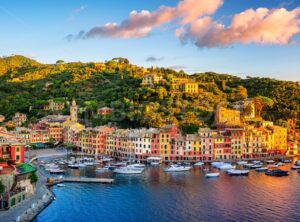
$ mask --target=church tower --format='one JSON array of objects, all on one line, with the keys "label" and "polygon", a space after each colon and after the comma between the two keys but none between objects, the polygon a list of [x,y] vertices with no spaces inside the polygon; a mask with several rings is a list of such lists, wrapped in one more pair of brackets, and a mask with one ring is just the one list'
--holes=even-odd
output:
[{"label": "church tower", "polygon": [[76,102],[77,101],[73,100],[70,108],[70,118],[72,122],[77,122],[78,120],[78,108],[76,104]]}]

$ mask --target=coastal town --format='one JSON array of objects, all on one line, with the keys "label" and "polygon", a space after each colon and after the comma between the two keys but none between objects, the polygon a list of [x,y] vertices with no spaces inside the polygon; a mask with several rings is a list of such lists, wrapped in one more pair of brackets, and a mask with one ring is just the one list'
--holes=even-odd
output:
[{"label": "coastal town", "polygon": [[[178,126],[174,124],[166,125],[162,128],[149,128],[123,129],[108,125],[93,127],[86,127],[78,117],[78,106],[74,100],[69,103],[70,109],[70,115],[49,115],[42,118],[36,123],[25,128],[21,126],[26,120],[26,114],[16,113],[11,120],[16,127],[9,131],[3,126],[0,130],[0,156],[1,160],[0,179],[3,187],[0,202],[0,209],[10,209],[35,193],[36,174],[36,168],[29,164],[29,160],[25,160],[25,151],[31,149],[42,150],[46,148],[64,147],[69,149],[72,153],[79,153],[83,156],[92,157],[96,159],[105,156],[121,161],[132,160],[145,163],[150,158],[158,158],[163,162],[198,162],[209,163],[217,161],[231,162],[245,160],[265,159],[275,157],[293,157],[298,155],[298,146],[297,137],[300,132],[294,132],[289,129],[276,125],[272,122],[261,119],[250,125],[252,119],[256,117],[254,103],[250,99],[233,104],[233,108],[217,107],[215,113],[215,129],[207,128],[199,128],[198,132],[191,134],[184,134]],[[46,109],[55,110],[63,109],[64,105],[56,104],[52,99]],[[98,109],[98,115],[107,115],[113,110],[107,107],[103,107]],[[251,106],[251,112],[246,116],[242,116],[240,111],[244,105]],[[288,136],[289,134],[295,137]]]}]

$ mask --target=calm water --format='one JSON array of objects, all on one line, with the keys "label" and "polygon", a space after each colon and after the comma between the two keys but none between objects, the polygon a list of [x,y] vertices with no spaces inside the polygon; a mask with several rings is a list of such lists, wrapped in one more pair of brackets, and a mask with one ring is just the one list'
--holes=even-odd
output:
[{"label": "calm water", "polygon": [[[53,190],[57,198],[37,217],[36,222],[60,222],[64,221],[85,222],[99,221],[104,222],[120,221],[125,222],[150,222],[178,221],[182,222],[199,221],[300,221],[300,174],[295,171],[290,171],[290,176],[281,178],[270,177],[252,170],[248,177],[231,177],[222,172],[219,179],[206,179],[203,172],[199,169],[194,169],[190,172],[180,173],[165,173],[162,168],[147,168],[144,174],[136,176],[122,175],[113,175],[109,173],[95,174],[94,169],[72,170],[69,174],[103,177],[112,177],[116,179],[114,185],[92,184],[68,184],[63,188],[54,187]],[[290,165],[282,168],[290,169]]]}]

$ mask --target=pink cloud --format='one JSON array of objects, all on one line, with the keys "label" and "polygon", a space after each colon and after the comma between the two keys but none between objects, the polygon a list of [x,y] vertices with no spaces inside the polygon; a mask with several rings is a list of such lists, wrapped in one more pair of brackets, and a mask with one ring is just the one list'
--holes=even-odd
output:
[{"label": "pink cloud", "polygon": [[220,23],[215,22],[209,17],[203,17],[196,20],[184,31],[182,30],[178,31],[177,36],[184,41],[191,41],[199,47],[205,47],[209,48],[216,47],[222,47],[236,43],[240,43],[247,44],[251,43],[266,44],[278,44],[283,45],[288,44],[292,41],[292,37],[300,32],[300,7],[290,11],[283,8],[277,9],[258,8],[257,10],[249,9],[241,13],[235,15],[232,20],[230,25],[227,27]]},{"label": "pink cloud", "polygon": [[127,38],[139,38],[143,37],[148,36],[153,29],[154,28],[170,22],[177,22],[184,25],[192,22],[202,16],[207,15],[211,15],[223,4],[223,0],[182,0],[174,7],[161,6],[160,8],[152,12],[145,10],[140,11],[142,12],[133,11],[129,14],[128,18],[123,21],[119,24],[115,23],[107,23],[106,25],[98,27],[94,27],[85,34],[85,38],[100,37]]}]

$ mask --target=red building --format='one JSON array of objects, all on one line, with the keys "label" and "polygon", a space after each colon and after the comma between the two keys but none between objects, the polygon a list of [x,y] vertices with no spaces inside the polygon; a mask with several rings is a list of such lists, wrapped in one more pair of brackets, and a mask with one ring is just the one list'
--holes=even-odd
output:
[{"label": "red building", "polygon": [[7,160],[12,160],[16,162],[17,163],[23,163],[25,158],[25,155],[24,150],[25,152],[25,147],[23,144],[15,143],[0,143],[0,158]]}]

